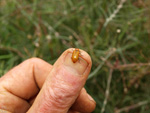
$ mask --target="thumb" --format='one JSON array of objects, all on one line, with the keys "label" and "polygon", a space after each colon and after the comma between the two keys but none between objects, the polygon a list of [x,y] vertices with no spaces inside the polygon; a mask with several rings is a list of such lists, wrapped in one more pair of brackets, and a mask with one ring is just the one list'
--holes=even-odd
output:
[{"label": "thumb", "polygon": [[86,80],[91,68],[91,59],[89,55],[85,52],[82,50],[80,50],[79,60],[75,63],[74,64],[71,58],[72,56],[73,49],[72,48],[65,51],[56,62],[53,67],[44,84],[40,92],[34,102],[32,106],[29,110],[28,113],[67,113],[70,108],[77,98],[86,81]]}]

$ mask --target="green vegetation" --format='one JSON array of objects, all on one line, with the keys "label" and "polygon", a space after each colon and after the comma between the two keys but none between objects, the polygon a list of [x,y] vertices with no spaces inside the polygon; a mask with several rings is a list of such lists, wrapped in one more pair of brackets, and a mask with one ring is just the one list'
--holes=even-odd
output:
[{"label": "green vegetation", "polygon": [[[0,3],[0,76],[1,76],[14,66],[31,57],[39,57],[52,64],[54,63],[62,52],[68,48],[73,47],[82,49],[88,52],[91,56],[93,63],[91,73],[85,87],[89,93],[93,96],[97,103],[96,110],[92,113],[150,113],[150,40],[150,0],[82,0],[1,0]],[[105,93],[107,89],[110,93]]]}]

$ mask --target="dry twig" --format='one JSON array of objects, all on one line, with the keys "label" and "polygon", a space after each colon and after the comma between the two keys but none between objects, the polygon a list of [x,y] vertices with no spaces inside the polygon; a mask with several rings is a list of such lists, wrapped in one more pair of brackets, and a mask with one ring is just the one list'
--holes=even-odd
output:
[{"label": "dry twig", "polygon": [[111,67],[110,70],[108,78],[107,85],[107,86],[105,94],[105,98],[103,104],[101,111],[101,113],[104,113],[105,109],[105,107],[107,104],[108,99],[110,90],[110,86],[112,78],[113,69]]},{"label": "dry twig", "polygon": [[120,4],[119,4],[112,14],[106,19],[104,26],[106,27],[111,20],[113,20],[114,16],[115,18],[117,14],[123,6],[123,4],[128,0],[121,0]]},{"label": "dry twig", "polygon": [[130,64],[119,65],[114,69],[121,69],[128,68],[137,67],[146,66],[150,66],[150,63],[134,63]]},{"label": "dry twig", "polygon": [[143,102],[139,102],[139,103],[128,106],[125,107],[120,109],[115,110],[115,113],[120,113],[125,111],[126,112],[127,112],[138,107],[140,107],[149,103],[149,101],[141,101]]},{"label": "dry twig", "polygon": [[127,64],[119,65],[119,64],[115,66],[111,64],[111,63],[107,61],[106,64],[109,68],[118,69],[119,70],[130,69],[136,67],[149,66],[150,66],[150,63],[135,63]]}]

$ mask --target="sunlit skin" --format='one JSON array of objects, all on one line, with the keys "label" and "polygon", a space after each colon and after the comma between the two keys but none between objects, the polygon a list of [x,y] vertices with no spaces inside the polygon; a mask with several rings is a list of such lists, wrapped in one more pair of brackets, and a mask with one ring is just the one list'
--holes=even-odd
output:
[{"label": "sunlit skin", "polygon": [[72,58],[71,58],[73,63],[75,63],[79,60],[79,56],[80,52],[78,48],[75,48],[75,49],[72,54]]}]

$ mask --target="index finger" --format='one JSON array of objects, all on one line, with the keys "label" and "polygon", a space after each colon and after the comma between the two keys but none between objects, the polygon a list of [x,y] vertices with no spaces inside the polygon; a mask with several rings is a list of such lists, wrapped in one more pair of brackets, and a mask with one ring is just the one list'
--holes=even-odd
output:
[{"label": "index finger", "polygon": [[31,105],[29,104],[28,100],[32,99],[33,98],[37,95],[45,80],[47,76],[50,72],[53,66],[44,61],[40,59],[36,58],[32,58],[25,61],[12,69],[1,78],[0,79],[0,109],[2,109],[10,111],[15,113],[16,112],[24,112],[29,109]]}]

